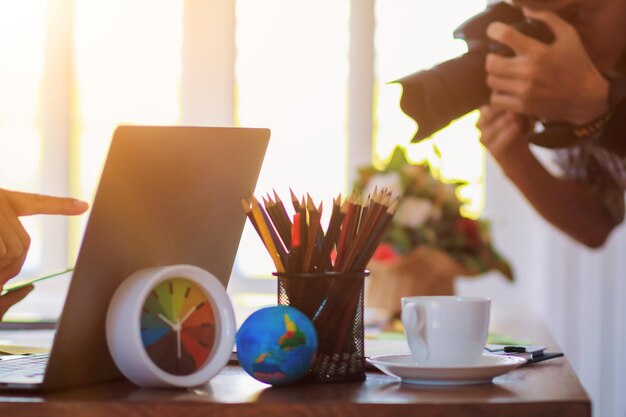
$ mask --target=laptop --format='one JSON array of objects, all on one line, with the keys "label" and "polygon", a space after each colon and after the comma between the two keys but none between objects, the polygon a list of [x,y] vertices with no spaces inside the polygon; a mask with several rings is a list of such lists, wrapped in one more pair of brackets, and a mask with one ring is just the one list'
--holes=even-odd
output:
[{"label": "laptop", "polygon": [[[0,361],[0,389],[57,389],[81,386],[122,378],[108,351],[105,335],[105,319],[109,301],[119,284],[134,271],[142,268],[173,264],[192,264],[210,271],[226,286],[231,273],[236,252],[245,222],[245,215],[241,207],[241,199],[254,189],[270,136],[270,130],[248,128],[185,127],[121,126],[114,133],[93,203],[66,299],[49,355]],[[23,360],[43,361],[42,372],[31,371]],[[2,368],[18,368],[11,371]]]}]

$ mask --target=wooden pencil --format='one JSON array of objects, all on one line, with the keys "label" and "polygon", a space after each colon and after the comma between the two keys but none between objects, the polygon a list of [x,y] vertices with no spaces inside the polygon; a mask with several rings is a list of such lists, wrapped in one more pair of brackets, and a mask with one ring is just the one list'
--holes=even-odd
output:
[{"label": "wooden pencil", "polygon": [[317,264],[321,251],[324,239],[324,232],[322,227],[321,222],[323,211],[323,202],[321,202],[317,208],[318,213],[319,213],[317,222],[316,223],[316,233],[314,253],[313,262],[313,267],[315,268]]},{"label": "wooden pencil", "polygon": [[283,241],[288,249],[291,247],[291,230],[292,224],[289,215],[286,210],[284,204],[274,189],[273,191],[275,199],[274,210],[282,229],[287,231],[286,236],[283,237]]},{"label": "wooden pencil", "polygon": [[[301,205],[297,197],[291,188],[290,189],[290,194],[293,207],[296,212],[297,212],[301,209]],[[301,221],[304,221],[304,219],[301,219]]]},{"label": "wooden pencil", "polygon": [[291,238],[292,245],[289,254],[288,258],[287,271],[291,273],[301,272],[302,268],[301,249],[301,240],[300,231],[301,213],[294,213],[294,219],[292,225],[292,240]]},{"label": "wooden pencil", "polygon": [[278,248],[276,246],[275,239],[272,235],[272,231],[275,233],[273,226],[267,222],[262,212],[262,208],[256,199],[252,196],[251,201],[251,211],[259,229],[262,240],[264,241],[267,249],[274,262],[276,268],[278,272],[285,272],[284,263]]},{"label": "wooden pencil", "polygon": [[[322,228],[321,220],[323,209],[322,201],[317,208],[310,195],[303,196],[299,199],[290,188],[292,205],[296,211],[292,222],[278,194],[274,190],[274,200],[269,193],[262,197],[262,203],[251,194],[249,203],[245,198],[241,200],[243,209],[272,258],[278,272],[322,272],[328,271],[351,272],[362,272],[373,255],[383,235],[397,208],[399,199],[391,200],[391,195],[386,188],[379,191],[375,189],[373,193],[365,197],[352,192],[342,203],[340,194],[333,201],[332,210],[326,231]],[[336,252],[334,265],[331,255],[334,248]]]},{"label": "wooden pencil", "polygon": [[342,270],[354,238],[355,230],[358,224],[358,219],[361,212],[361,206],[359,203],[356,194],[352,193],[348,201],[347,212],[343,220],[342,227],[337,248],[337,255],[335,265],[335,270],[340,271]]},{"label": "wooden pencil", "polygon": [[271,200],[269,196],[267,202],[264,198],[265,207],[266,211],[270,218],[286,250],[289,250],[291,245],[291,222],[286,223],[283,221],[282,214],[277,206],[277,203]]},{"label": "wooden pencil", "polygon": [[[255,220],[251,210],[250,203],[244,198],[243,197],[241,201],[244,212],[259,236],[261,236],[261,233]],[[262,240],[264,244],[265,246],[265,242]]]},{"label": "wooden pencil", "polygon": [[344,215],[342,221],[338,241],[336,247],[336,255],[335,259],[334,270],[338,271],[345,256],[346,249],[349,230],[349,225],[351,222],[351,217],[354,216],[354,209],[355,211],[353,200],[354,196],[352,193],[344,202],[341,207],[341,210]]},{"label": "wooden pencil", "polygon": [[321,214],[317,209],[310,196],[307,195],[307,200],[306,205],[309,218],[307,232],[306,248],[303,263],[303,272],[312,272],[313,261],[319,223]]},{"label": "wooden pencil", "polygon": [[347,257],[341,267],[341,271],[345,272],[352,270],[357,259],[364,249],[368,241],[372,236],[373,230],[380,220],[380,218],[387,208],[381,202],[382,195],[377,194],[377,195],[371,197],[370,206],[366,214],[362,220],[358,231],[349,249]]},{"label": "wooden pencil", "polygon": [[335,246],[339,235],[341,225],[343,220],[344,214],[341,210],[341,194],[335,199],[333,201],[333,206],[326,233],[325,233],[320,254],[316,263],[318,271],[325,271],[330,270],[332,266],[330,257],[332,250]]},{"label": "wooden pencil", "polygon": [[396,199],[383,214],[373,229],[370,237],[367,241],[360,255],[354,263],[353,271],[361,271],[366,268],[367,264],[374,254],[381,240],[384,233],[392,219],[398,207],[399,199]]}]

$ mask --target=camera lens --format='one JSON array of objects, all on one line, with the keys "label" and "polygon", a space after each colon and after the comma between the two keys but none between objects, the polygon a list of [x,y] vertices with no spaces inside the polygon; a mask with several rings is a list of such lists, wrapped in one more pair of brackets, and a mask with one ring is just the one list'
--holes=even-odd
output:
[{"label": "camera lens", "polygon": [[456,58],[444,62],[429,70],[419,71],[397,81],[404,87],[400,104],[403,111],[417,122],[419,130],[411,141],[415,142],[428,137],[446,126],[452,121],[488,102],[490,91],[486,84],[486,73],[484,67],[485,54],[490,52],[506,56],[513,56],[514,52],[507,46],[493,42],[486,36],[486,28],[492,21],[499,21],[509,24],[522,33],[545,43],[551,43],[554,37],[545,24],[536,20],[526,19],[520,10],[501,1],[491,6],[484,12],[468,20],[455,31],[455,38],[463,39],[468,43],[469,52]]},{"label": "camera lens", "polygon": [[442,63],[429,70],[420,71],[397,81],[403,86],[403,92],[400,104],[403,111],[418,123],[418,131],[412,141],[416,141],[426,138],[447,125],[453,120],[475,109],[488,101],[490,91],[486,84],[486,74],[484,68],[484,55],[471,52]]}]

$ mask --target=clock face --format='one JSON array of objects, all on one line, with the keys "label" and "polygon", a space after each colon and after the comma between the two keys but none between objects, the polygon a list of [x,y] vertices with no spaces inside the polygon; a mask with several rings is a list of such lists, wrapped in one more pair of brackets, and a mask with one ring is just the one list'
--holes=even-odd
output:
[{"label": "clock face", "polygon": [[182,278],[172,278],[161,282],[150,292],[144,303],[141,315],[141,333],[143,345],[149,357],[161,370],[174,375],[189,375],[201,368],[208,360],[214,344],[216,335],[215,316],[212,305],[204,291],[192,281]]}]

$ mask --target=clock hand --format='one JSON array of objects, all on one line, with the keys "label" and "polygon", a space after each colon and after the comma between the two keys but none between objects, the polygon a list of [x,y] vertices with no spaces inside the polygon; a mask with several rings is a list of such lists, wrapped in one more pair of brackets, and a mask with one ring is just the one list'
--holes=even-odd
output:
[{"label": "clock hand", "polygon": [[177,326],[176,325],[170,321],[170,320],[160,313],[159,312],[158,317],[167,324],[173,329]]},{"label": "clock hand", "polygon": [[186,314],[181,320],[180,322],[181,326],[191,315],[191,314],[197,310],[197,306],[193,306]]},{"label": "clock hand", "polygon": [[177,320],[176,326],[177,342],[177,354],[179,360],[181,357],[181,324],[180,320]]}]

